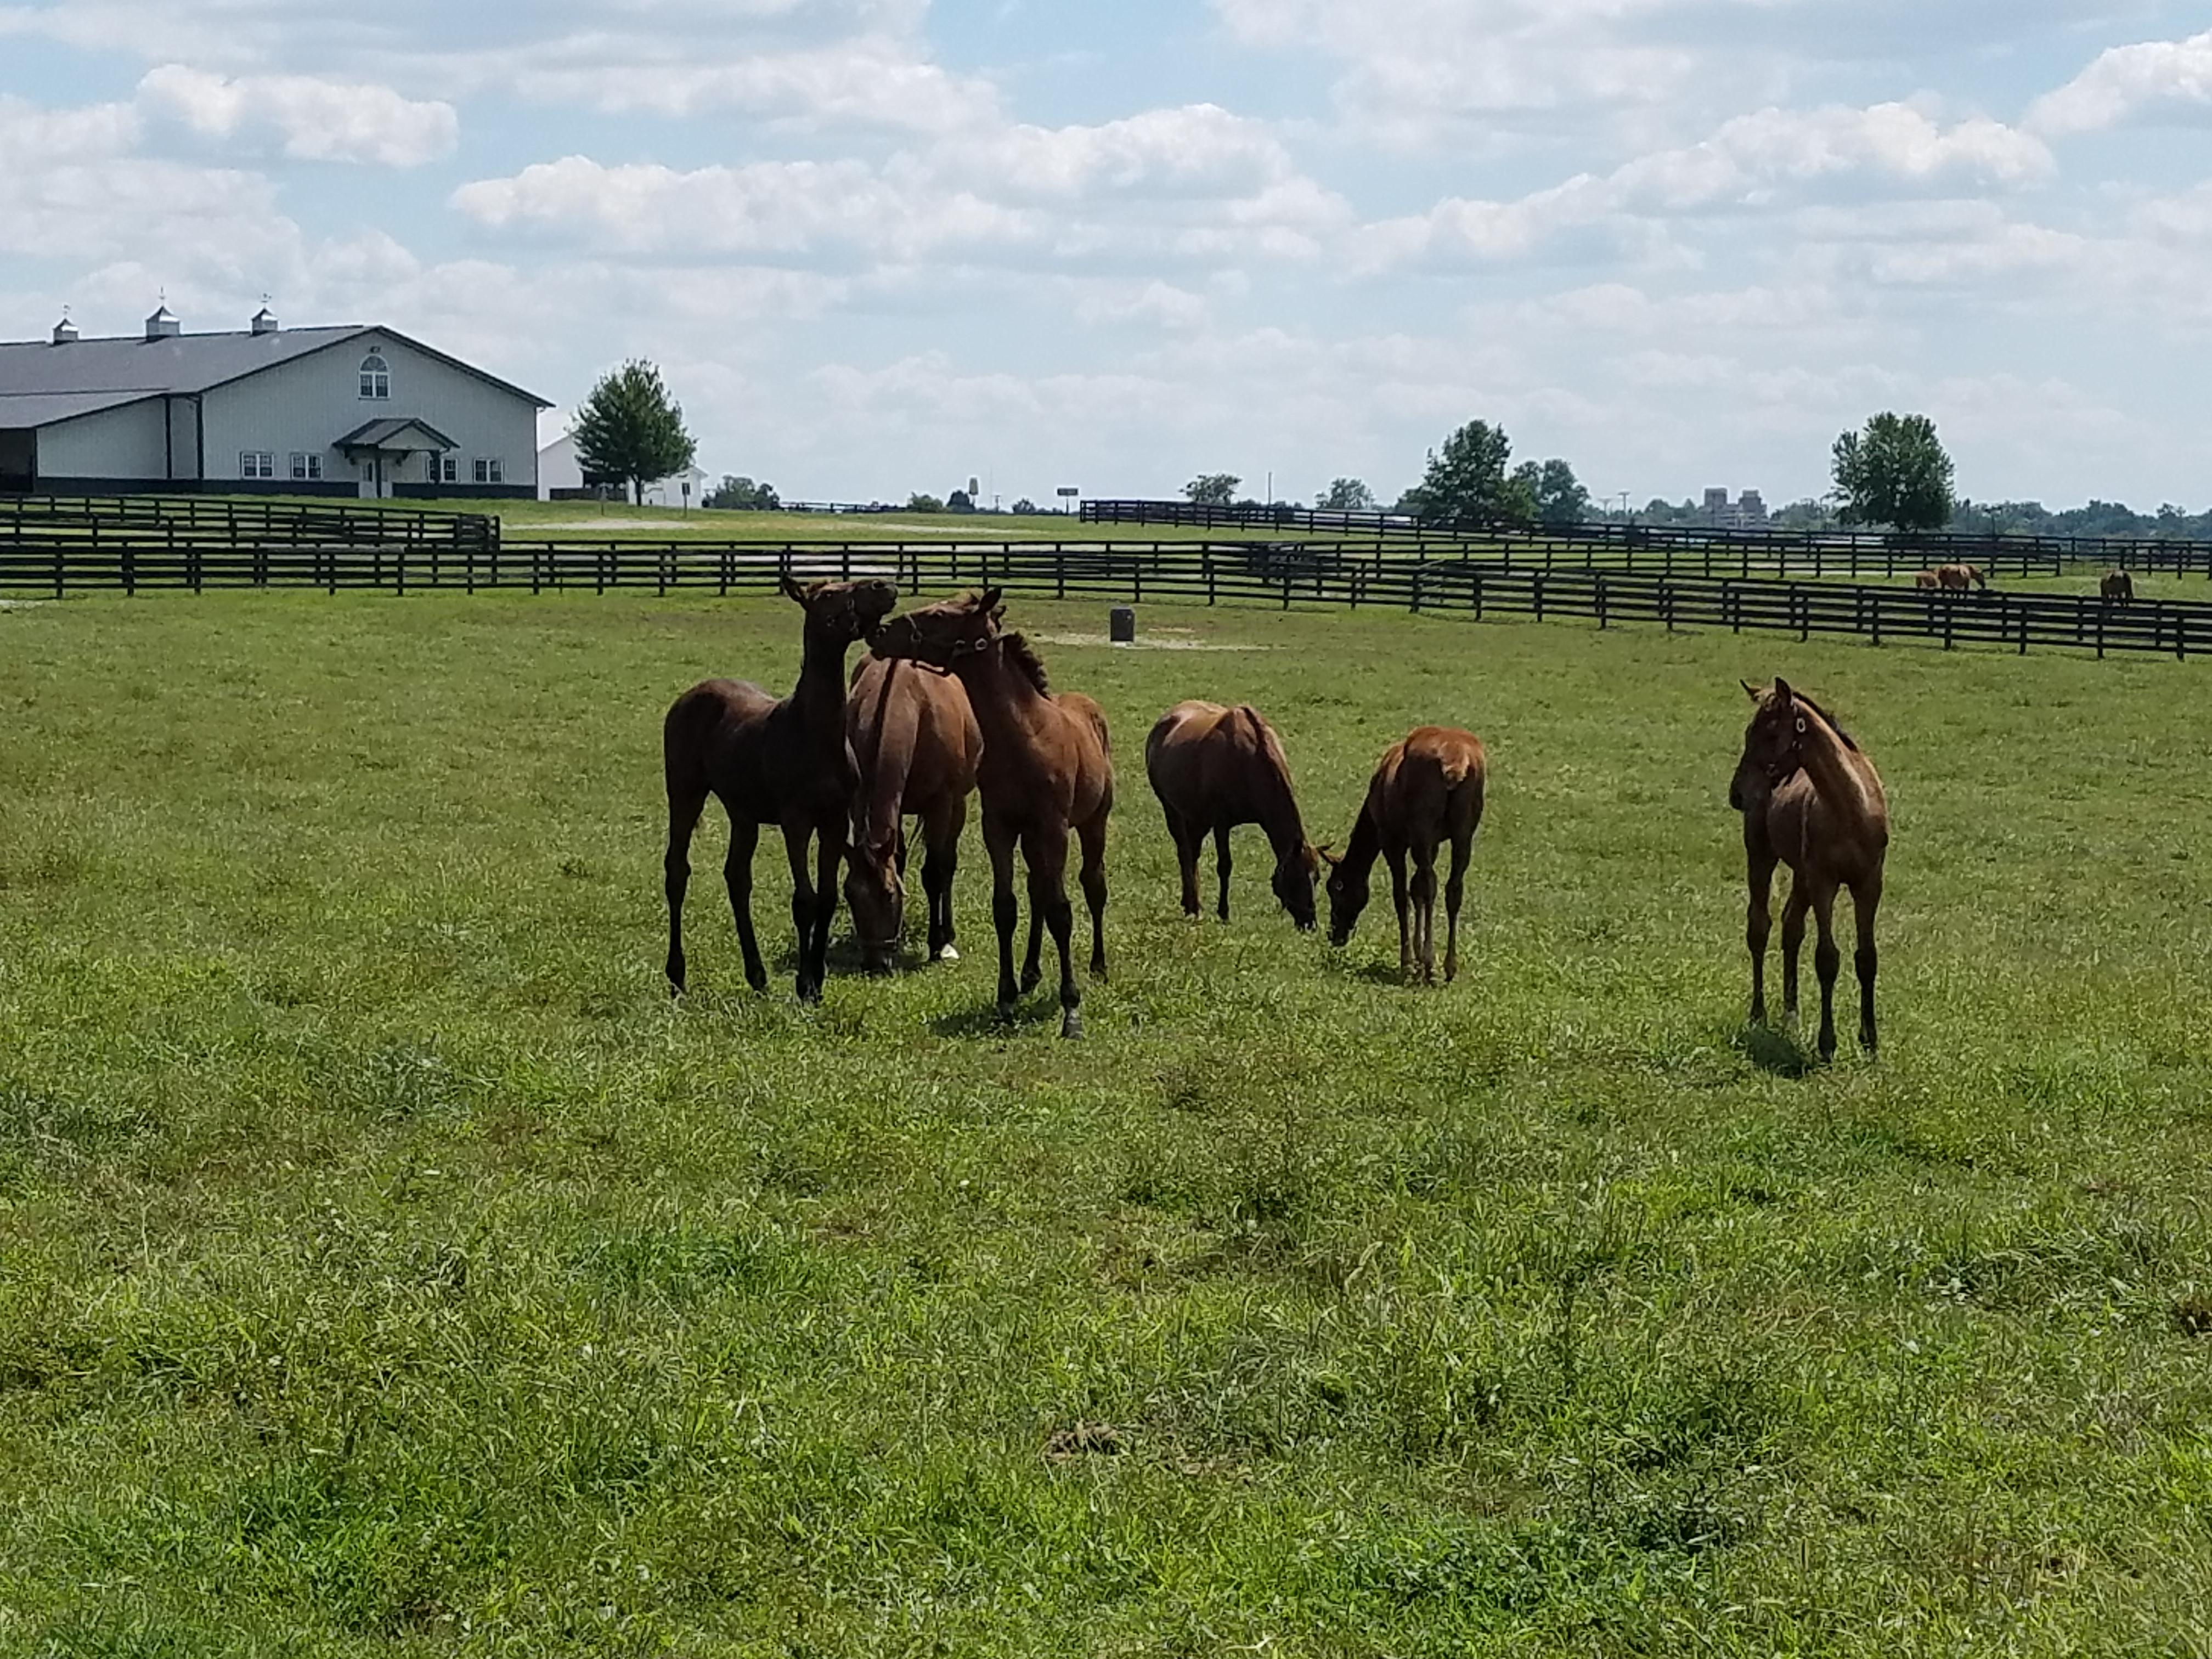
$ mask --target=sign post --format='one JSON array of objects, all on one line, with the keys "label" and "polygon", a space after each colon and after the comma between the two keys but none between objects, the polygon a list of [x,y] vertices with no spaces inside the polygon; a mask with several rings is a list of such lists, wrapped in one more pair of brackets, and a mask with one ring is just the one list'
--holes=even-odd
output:
[{"label": "sign post", "polygon": [[1066,512],[1073,514],[1077,510],[1076,503],[1080,493],[1079,488],[1065,486],[1057,488],[1056,495],[1069,504],[1062,509]]}]

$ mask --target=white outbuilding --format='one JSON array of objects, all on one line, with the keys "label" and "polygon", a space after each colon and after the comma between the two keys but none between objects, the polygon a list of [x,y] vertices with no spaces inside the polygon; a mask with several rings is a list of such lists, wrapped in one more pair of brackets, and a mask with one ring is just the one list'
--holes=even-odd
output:
[{"label": "white outbuilding", "polygon": [[536,422],[547,400],[387,327],[353,325],[287,330],[265,307],[242,332],[188,334],[164,304],[135,336],[88,338],[65,319],[46,342],[0,343],[0,491],[88,495],[162,491],[378,496],[530,498],[538,493]]},{"label": "white outbuilding", "polygon": [[[592,493],[584,476],[573,434],[558,439],[538,453],[538,499],[577,499]],[[708,484],[708,472],[695,465],[678,473],[645,484],[642,504],[670,507],[702,506]],[[628,500],[627,484],[608,484],[612,499]]]}]

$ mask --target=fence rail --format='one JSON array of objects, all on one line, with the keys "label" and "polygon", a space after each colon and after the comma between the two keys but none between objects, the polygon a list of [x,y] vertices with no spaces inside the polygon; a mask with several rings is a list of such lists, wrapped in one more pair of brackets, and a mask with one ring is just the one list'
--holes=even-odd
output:
[{"label": "fence rail", "polygon": [[57,546],[155,552],[177,548],[248,550],[264,547],[398,545],[486,550],[498,544],[501,522],[492,515],[430,511],[370,502],[270,501],[199,496],[131,495],[105,497],[0,495],[0,548],[47,551]]},{"label": "fence rail", "polygon": [[1382,606],[1420,613],[1594,620],[1601,628],[1632,623],[1775,632],[1997,647],[2024,653],[2033,647],[2200,656],[2212,650],[2212,603],[2109,602],[2095,597],[1998,592],[1966,593],[1852,583],[1504,562],[1497,558],[1413,559],[1382,554],[1271,559],[1267,546],[1176,543],[948,546],[939,544],[495,543],[482,548],[407,544],[119,548],[58,543],[36,549],[0,543],[0,590],[46,592],[292,586],[403,593],[424,589],[755,593],[770,591],[781,578],[885,576],[908,595],[986,584],[1057,599],[1332,607]]},{"label": "fence rail", "polygon": [[1428,546],[1558,544],[1613,554],[1638,565],[1669,555],[1711,550],[1765,561],[1787,560],[1809,568],[1817,560],[1832,570],[1896,573],[1946,562],[1973,562],[1992,570],[2062,568],[2084,565],[2212,574],[2212,542],[2172,538],[1762,530],[1598,522],[1527,532],[1477,522],[1425,522],[1401,514],[1256,507],[1213,507],[1179,501],[1106,499],[1083,502],[1083,520],[1104,525],[1298,532],[1374,538]]}]

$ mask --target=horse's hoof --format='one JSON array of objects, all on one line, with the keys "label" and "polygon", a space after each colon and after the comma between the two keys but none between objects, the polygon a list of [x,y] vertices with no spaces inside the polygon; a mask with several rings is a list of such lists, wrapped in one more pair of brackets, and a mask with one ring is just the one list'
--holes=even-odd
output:
[{"label": "horse's hoof", "polygon": [[1081,1040],[1084,1036],[1084,1025],[1079,1012],[1070,1008],[1064,1012],[1061,1036],[1063,1040]]},{"label": "horse's hoof", "polygon": [[997,1006],[996,1017],[998,1022],[1001,1026],[1012,1027],[1016,1022],[1016,1005],[1011,1002],[1001,1002]]},{"label": "horse's hoof", "polygon": [[934,961],[944,963],[957,963],[961,959],[960,954],[955,947],[949,943],[939,948],[933,957]]},{"label": "horse's hoof", "polygon": [[1024,975],[1020,985],[1021,994],[1025,996],[1033,994],[1042,983],[1042,973]]}]

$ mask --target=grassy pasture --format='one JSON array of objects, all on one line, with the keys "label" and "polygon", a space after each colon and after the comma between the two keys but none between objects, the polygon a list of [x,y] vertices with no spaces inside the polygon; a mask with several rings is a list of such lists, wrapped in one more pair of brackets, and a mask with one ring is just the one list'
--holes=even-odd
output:
[{"label": "grassy pasture", "polygon": [[[1057,1043],[1048,988],[1012,1034],[992,1029],[988,897],[974,836],[958,896],[965,963],[878,983],[835,976],[818,1011],[791,1003],[783,861],[764,844],[756,903],[776,991],[744,994],[711,831],[694,853],[690,1006],[662,995],[658,717],[675,692],[710,672],[788,681],[796,613],[786,604],[264,594],[0,609],[0,1651],[45,1654],[1871,1654],[2205,1652],[2212,1644],[2212,1030],[2202,666],[1453,619],[1146,609],[1146,637],[1237,650],[1044,647],[1056,679],[1102,697],[1121,752],[1108,984],[1091,988],[1087,1043]],[[1396,987],[1387,902],[1339,957],[1271,911],[1261,843],[1243,841],[1233,923],[1185,923],[1139,752],[1150,720],[1186,694],[1254,700],[1283,726],[1316,836],[1343,836],[1375,755],[1418,720],[1468,723],[1493,752],[1460,985],[1430,994]],[[1741,852],[1723,798],[1746,708],[1734,680],[1780,671],[1829,701],[1883,768],[1899,823],[1884,917],[1884,1055],[1834,1066],[1742,1028]],[[1103,609],[1019,602],[1018,619],[1044,636],[1102,633]]]}]

